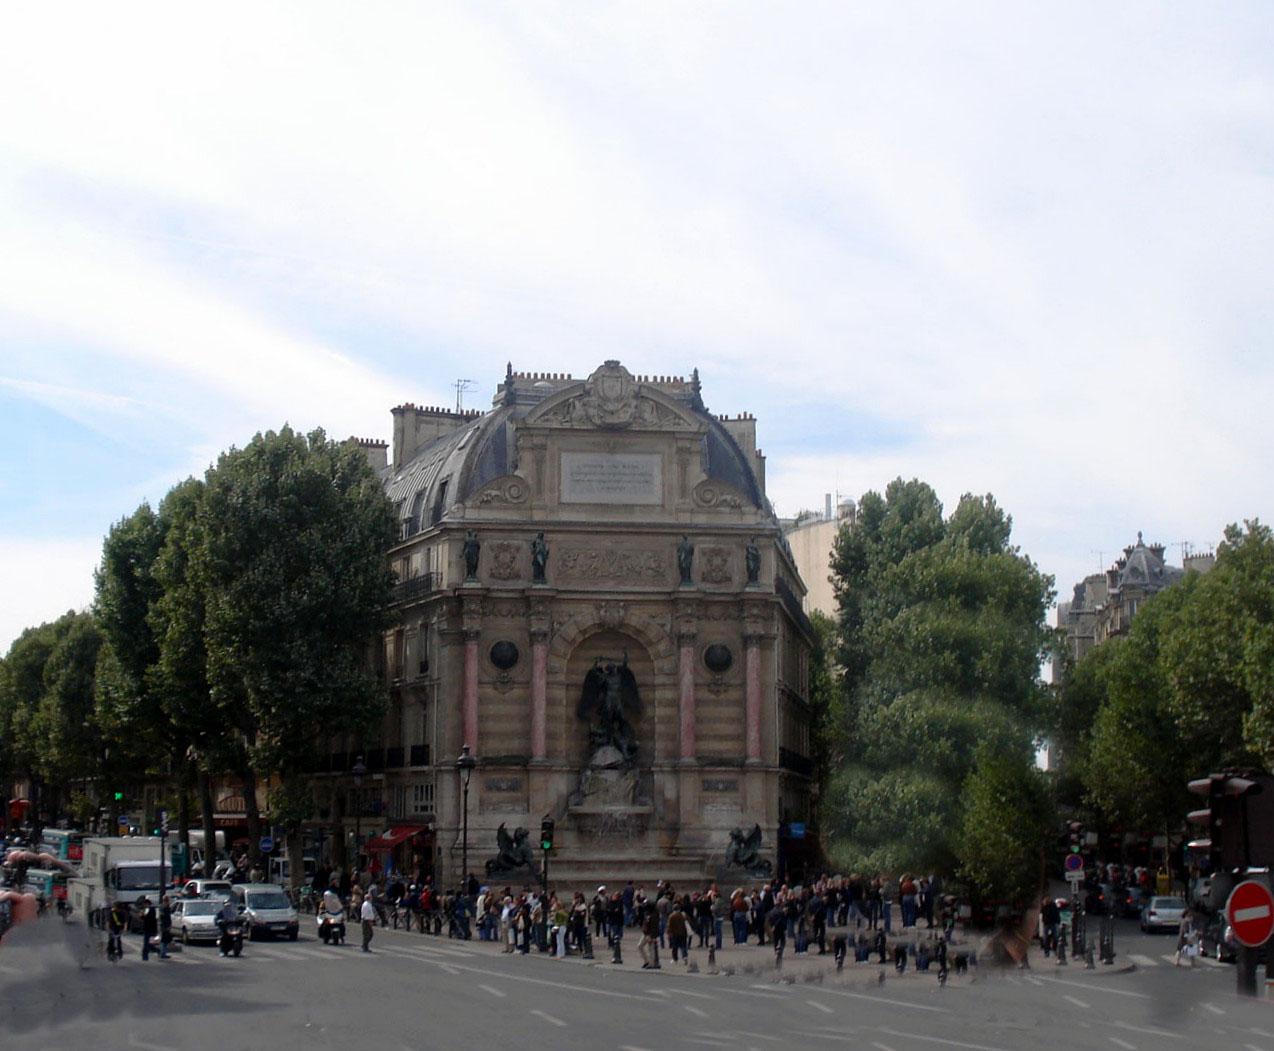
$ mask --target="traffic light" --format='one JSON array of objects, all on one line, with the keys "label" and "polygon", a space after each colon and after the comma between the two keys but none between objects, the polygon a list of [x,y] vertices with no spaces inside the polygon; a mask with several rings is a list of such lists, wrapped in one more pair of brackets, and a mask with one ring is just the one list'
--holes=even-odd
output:
[{"label": "traffic light", "polygon": [[553,850],[553,841],[555,824],[553,819],[549,818],[542,819],[540,840],[541,848],[546,852]]},{"label": "traffic light", "polygon": [[1206,828],[1206,836],[1190,842],[1191,849],[1207,852],[1213,873],[1224,873],[1270,866],[1274,859],[1274,776],[1259,772],[1229,770],[1191,781],[1188,786],[1190,792],[1207,798],[1208,806],[1188,813],[1187,820]]},{"label": "traffic light", "polygon": [[116,790],[113,794],[114,801],[117,803],[124,801],[124,794],[122,791]]}]

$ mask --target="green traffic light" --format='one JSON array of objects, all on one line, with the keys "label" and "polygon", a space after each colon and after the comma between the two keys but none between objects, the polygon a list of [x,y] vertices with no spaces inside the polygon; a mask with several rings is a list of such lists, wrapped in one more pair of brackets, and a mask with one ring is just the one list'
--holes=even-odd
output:
[{"label": "green traffic light", "polygon": [[121,791],[115,791],[113,795],[116,802],[121,802],[124,798],[124,793]]}]

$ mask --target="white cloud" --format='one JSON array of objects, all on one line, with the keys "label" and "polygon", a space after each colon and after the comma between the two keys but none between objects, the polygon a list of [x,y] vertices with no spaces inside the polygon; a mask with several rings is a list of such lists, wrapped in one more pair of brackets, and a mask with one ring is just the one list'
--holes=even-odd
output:
[{"label": "white cloud", "polygon": [[991,489],[1014,515],[1020,540],[1066,587],[1096,548],[1121,546],[1140,527],[1159,539],[1210,542],[1225,521],[1266,510],[1271,494],[1263,421],[1273,391],[1268,314],[1272,73],[1265,6],[1230,5],[1223,14],[1189,9],[912,4],[854,10],[841,5],[442,6],[222,5],[214,18],[173,5],[14,9],[0,51],[0,219],[0,318],[68,349],[46,357],[21,346],[2,372],[36,400],[45,385],[85,389],[69,360],[98,366],[97,396],[61,403],[79,422],[127,436],[131,410],[173,421],[183,463],[283,421],[384,436],[389,406],[404,400],[441,401],[457,374],[478,380],[480,404],[510,358],[521,367],[580,373],[615,355],[644,372],[682,372],[701,364],[713,408],[757,412],[764,444],[776,444],[808,401],[883,420],[908,441],[874,450],[830,431],[813,451],[772,456],[769,480],[781,507],[818,504],[831,476],[853,495],[899,474],[930,479],[949,503],[966,489]]},{"label": "white cloud", "polygon": [[87,608],[93,600],[93,573],[101,555],[101,539],[34,539],[24,536],[0,535],[0,653],[7,651],[10,643],[26,628],[55,619],[69,610]]}]

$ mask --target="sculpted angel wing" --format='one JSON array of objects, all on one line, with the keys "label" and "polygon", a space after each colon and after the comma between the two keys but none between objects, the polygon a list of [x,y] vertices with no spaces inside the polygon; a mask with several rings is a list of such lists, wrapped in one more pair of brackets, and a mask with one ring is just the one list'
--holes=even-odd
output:
[{"label": "sculpted angel wing", "polygon": [[756,851],[760,848],[762,837],[762,831],[760,825],[756,824],[751,832],[749,832],[744,842],[745,846],[750,850]]},{"label": "sculpted angel wing", "polygon": [[618,670],[620,676],[621,698],[624,708],[631,713],[637,714],[641,713],[641,702],[635,677],[626,662]]},{"label": "sculpted angel wing", "polygon": [[598,704],[605,686],[605,674],[601,668],[594,666],[585,676],[580,700],[577,707],[577,718],[587,720]]}]

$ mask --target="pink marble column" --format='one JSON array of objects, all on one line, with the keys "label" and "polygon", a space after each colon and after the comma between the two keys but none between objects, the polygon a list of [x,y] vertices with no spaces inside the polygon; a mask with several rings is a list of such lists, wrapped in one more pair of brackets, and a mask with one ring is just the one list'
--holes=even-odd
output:
[{"label": "pink marble column", "polygon": [[696,706],[694,686],[694,659],[695,639],[693,635],[684,635],[679,638],[680,646],[679,681],[680,688],[679,699],[680,756],[683,761],[696,759]]},{"label": "pink marble column", "polygon": [[478,737],[478,652],[479,632],[467,630],[464,636],[463,723],[463,744],[468,745],[476,755],[480,749]]},{"label": "pink marble column", "polygon": [[548,648],[547,635],[542,633],[532,633],[531,720],[531,747],[532,759],[542,760],[547,758],[546,721],[547,693],[547,670]]},{"label": "pink marble column", "polygon": [[761,688],[760,637],[748,634],[745,638],[745,698],[746,720],[746,756],[748,761],[760,761],[762,757],[761,734]]}]

